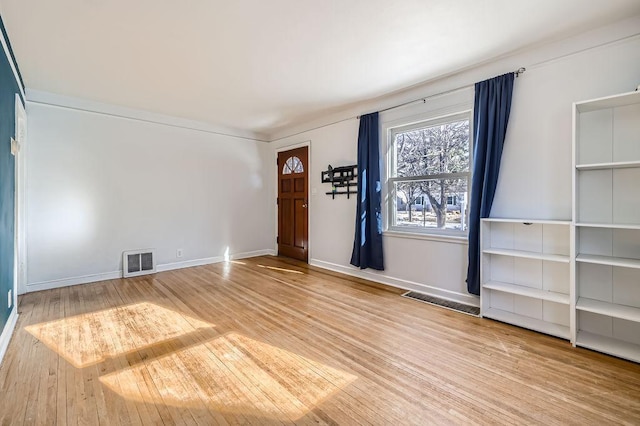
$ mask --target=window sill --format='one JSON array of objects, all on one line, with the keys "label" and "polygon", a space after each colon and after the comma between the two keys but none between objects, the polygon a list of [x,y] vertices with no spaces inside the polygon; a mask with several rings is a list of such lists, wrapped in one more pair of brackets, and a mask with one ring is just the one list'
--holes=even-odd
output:
[{"label": "window sill", "polygon": [[383,236],[387,237],[426,240],[450,243],[457,244],[461,244],[468,245],[468,236],[443,235],[429,234],[425,233],[405,232],[393,230],[383,231]]}]

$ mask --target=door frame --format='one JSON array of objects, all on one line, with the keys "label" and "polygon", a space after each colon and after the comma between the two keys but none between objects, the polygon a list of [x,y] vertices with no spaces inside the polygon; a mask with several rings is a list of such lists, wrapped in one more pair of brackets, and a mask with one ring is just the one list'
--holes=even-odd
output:
[{"label": "door frame", "polygon": [[14,136],[17,137],[18,128],[20,119],[22,119],[24,124],[24,132],[21,140],[17,140],[19,149],[15,158],[15,207],[14,228],[15,232],[14,249],[14,302],[17,306],[17,298],[18,294],[25,294],[27,290],[26,271],[27,250],[26,247],[27,242],[26,235],[26,191],[27,163],[26,159],[27,147],[27,124],[26,105],[23,106],[19,94],[15,95],[15,125]]},{"label": "door frame", "polygon": [[[273,164],[277,164],[278,154],[281,152],[303,147],[308,147],[308,156],[307,161],[308,171],[307,176],[308,206],[307,210],[308,230],[307,234],[308,254],[308,258],[307,263],[310,264],[312,257],[311,229],[312,219],[312,198],[316,196],[312,191],[311,183],[313,176],[313,169],[311,160],[312,154],[311,140],[304,141],[279,147],[274,150]],[[278,223],[279,207],[277,203],[278,193],[278,166],[275,167],[273,178],[275,183],[274,188],[273,202],[275,207],[274,234],[273,233],[274,249],[275,256],[278,252],[278,245],[277,241],[278,231]]]}]

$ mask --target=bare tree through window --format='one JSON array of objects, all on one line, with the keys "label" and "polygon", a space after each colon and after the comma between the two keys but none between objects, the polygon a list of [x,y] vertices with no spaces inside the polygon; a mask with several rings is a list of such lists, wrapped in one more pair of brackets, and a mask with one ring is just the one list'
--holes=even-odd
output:
[{"label": "bare tree through window", "polygon": [[392,132],[392,139],[394,154],[393,175],[390,179],[390,193],[395,194],[395,210],[393,226],[416,226],[445,229],[465,230],[468,201],[468,186],[470,163],[469,118],[453,120],[436,124],[422,123]]}]

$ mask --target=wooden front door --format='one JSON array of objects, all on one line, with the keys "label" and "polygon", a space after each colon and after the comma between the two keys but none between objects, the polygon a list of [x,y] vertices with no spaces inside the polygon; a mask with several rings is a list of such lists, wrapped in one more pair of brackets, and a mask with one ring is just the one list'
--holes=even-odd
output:
[{"label": "wooden front door", "polygon": [[278,170],[278,254],[305,261],[305,263],[308,259],[308,147],[303,147],[278,153],[277,166]]}]

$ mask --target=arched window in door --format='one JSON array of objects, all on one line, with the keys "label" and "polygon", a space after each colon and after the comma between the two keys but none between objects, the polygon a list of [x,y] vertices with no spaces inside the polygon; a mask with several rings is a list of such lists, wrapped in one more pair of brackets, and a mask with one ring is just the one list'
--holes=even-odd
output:
[{"label": "arched window in door", "polygon": [[282,174],[303,173],[304,169],[302,162],[299,157],[293,156],[287,159],[284,164]]}]

